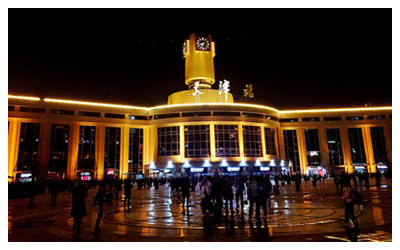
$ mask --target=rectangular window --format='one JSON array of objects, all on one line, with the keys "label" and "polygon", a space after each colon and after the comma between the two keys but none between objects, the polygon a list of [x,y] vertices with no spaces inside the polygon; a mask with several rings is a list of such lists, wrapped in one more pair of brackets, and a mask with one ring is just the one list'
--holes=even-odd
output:
[{"label": "rectangular window", "polygon": [[281,119],[278,121],[282,122],[286,122],[284,123],[289,122],[298,122],[298,118],[288,118],[286,119]]},{"label": "rectangular window", "polygon": [[240,112],[228,112],[214,111],[213,114],[213,116],[240,116]]},{"label": "rectangular window", "polygon": [[340,133],[340,129],[326,129],[328,144],[330,163],[331,166],[339,165],[343,165],[344,164],[342,148]]},{"label": "rectangular window", "polygon": [[8,111],[15,111],[15,106],[10,106],[9,104],[8,109]]},{"label": "rectangular window", "polygon": [[362,128],[348,128],[349,139],[350,143],[352,162],[355,163],[366,163],[366,159],[364,147],[362,132]]},{"label": "rectangular window", "polygon": [[370,119],[376,120],[385,119],[385,115],[371,115],[373,116],[368,116],[367,119],[372,120]]},{"label": "rectangular window", "polygon": [[265,119],[269,120],[278,121],[278,118],[274,116],[265,115]]},{"label": "rectangular window", "polygon": [[242,115],[242,117],[246,117],[259,118],[263,118],[263,115],[261,114],[251,113],[247,113],[243,112]]},{"label": "rectangular window", "polygon": [[77,170],[94,170],[95,168],[95,150],[96,130],[96,126],[85,126],[81,125],[80,127],[79,136],[78,163]]},{"label": "rectangular window", "polygon": [[211,112],[188,112],[186,113],[182,113],[182,117],[188,117],[203,116],[211,116]]},{"label": "rectangular window", "polygon": [[133,115],[130,114],[129,116],[129,120],[147,120],[147,116],[143,116]]},{"label": "rectangular window", "polygon": [[261,128],[258,126],[250,126],[244,125],[243,127],[242,125],[243,135],[244,151],[244,155],[247,157],[261,157],[262,155],[261,134]]},{"label": "rectangular window", "polygon": [[215,156],[218,157],[234,157],[239,156],[238,130],[238,129],[237,125],[215,125],[214,130],[215,128]]},{"label": "rectangular window", "polygon": [[65,124],[52,124],[51,131],[50,149],[49,160],[48,172],[56,173],[59,177],[65,178],[66,176],[68,157],[69,133],[69,125]]},{"label": "rectangular window", "polygon": [[159,127],[158,130],[158,156],[180,155],[180,131],[179,126],[174,126],[172,127]]},{"label": "rectangular window", "polygon": [[315,166],[321,164],[321,153],[319,147],[318,133],[318,129],[304,129],[304,135],[306,139],[306,145],[307,157],[308,165],[313,166]]},{"label": "rectangular window", "polygon": [[363,116],[346,116],[345,119],[348,120],[363,120]]},{"label": "rectangular window", "polygon": [[20,171],[31,170],[35,170],[37,166],[38,152],[39,143],[40,129],[40,123],[33,123],[21,122],[21,128],[19,146],[18,157],[17,170]]},{"label": "rectangular window", "polygon": [[388,162],[387,152],[386,147],[384,133],[383,127],[370,127],[371,137],[373,149],[375,164],[379,164],[383,163],[387,164]]},{"label": "rectangular window", "polygon": [[83,111],[79,111],[79,116],[83,116],[94,117],[100,117],[101,115],[101,113],[99,112],[95,112]]},{"label": "rectangular window", "polygon": [[27,107],[20,107],[20,112],[24,112],[39,113],[45,113],[45,108],[28,107]]},{"label": "rectangular window", "polygon": [[320,118],[318,117],[310,117],[308,118],[302,118],[302,122],[316,122],[320,121]]},{"label": "rectangular window", "polygon": [[130,128],[129,131],[129,155],[128,164],[129,172],[138,173],[143,173],[143,129],[135,128]]},{"label": "rectangular window", "polygon": [[326,121],[340,121],[343,119],[340,117],[323,117],[323,120]]},{"label": "rectangular window", "polygon": [[290,161],[291,163],[294,171],[298,172],[300,169],[299,153],[298,148],[297,135],[296,130],[283,130],[284,144],[285,154],[287,165],[288,167]]},{"label": "rectangular window", "polygon": [[51,109],[50,113],[52,114],[63,115],[74,115],[74,110],[70,110],[56,109]]},{"label": "rectangular window", "polygon": [[265,138],[266,154],[276,155],[275,135],[275,129],[266,127],[264,129]]},{"label": "rectangular window", "polygon": [[185,125],[185,158],[206,157],[210,157],[210,132],[209,125]]},{"label": "rectangular window", "polygon": [[107,169],[114,169],[113,173],[118,175],[119,174],[120,166],[120,139],[121,131],[120,127],[106,127],[105,130],[105,139],[104,160],[104,170],[105,176],[107,172],[108,173]]},{"label": "rectangular window", "polygon": [[125,119],[125,115],[123,114],[106,113],[105,113],[105,118],[109,118],[120,119]]},{"label": "rectangular window", "polygon": [[173,113],[171,114],[164,114],[154,115],[154,119],[160,119],[173,118],[180,117],[180,114],[178,113]]}]

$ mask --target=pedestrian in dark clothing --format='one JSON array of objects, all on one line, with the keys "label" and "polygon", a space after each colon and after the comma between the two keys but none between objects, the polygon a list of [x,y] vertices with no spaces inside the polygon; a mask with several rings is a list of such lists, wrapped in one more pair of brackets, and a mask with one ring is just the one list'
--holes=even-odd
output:
[{"label": "pedestrian in dark clothing", "polygon": [[122,189],[122,180],[120,180],[117,178],[114,182],[114,186],[115,198],[118,199],[119,197],[119,193]]},{"label": "pedestrian in dark clothing", "polygon": [[244,198],[243,200],[244,194],[244,188],[245,188],[243,179],[241,175],[239,175],[237,179],[235,184],[236,194],[235,193],[236,199],[236,211],[239,215],[239,207],[241,211],[242,216],[244,213]]},{"label": "pedestrian in dark clothing", "polygon": [[295,182],[296,190],[299,191],[300,191],[301,180],[301,176],[300,173],[297,173],[295,177]]},{"label": "pedestrian in dark clothing", "polygon": [[255,176],[251,176],[251,177],[247,184],[247,195],[249,202],[249,212],[248,219],[251,220],[252,218],[254,205],[256,202],[256,195],[257,183],[255,179]]},{"label": "pedestrian in dark clothing", "polygon": [[85,199],[87,196],[86,190],[84,187],[84,183],[80,181],[77,181],[74,186],[74,187],[72,191],[72,207],[70,216],[74,218],[74,220],[73,231],[77,230],[77,234],[81,234],[81,224],[82,218],[86,216],[87,215],[86,208]]},{"label": "pedestrian in dark clothing", "polygon": [[342,198],[345,202],[345,218],[344,222],[347,226],[347,224],[350,218],[355,225],[357,229],[358,227],[358,222],[356,217],[354,213],[354,204],[355,206],[353,195],[353,189],[348,182],[347,184],[346,182],[344,189],[344,193],[342,197]]},{"label": "pedestrian in dark clothing", "polygon": [[270,206],[271,205],[270,196],[272,190],[272,186],[269,176],[265,176],[262,181],[262,192],[261,190],[262,198],[262,206],[264,213],[265,218],[266,218],[268,213],[268,209]]},{"label": "pedestrian in dark clothing", "polygon": [[31,181],[27,186],[27,191],[29,199],[29,207],[32,208],[33,208],[34,197],[36,192],[36,183],[35,181]]},{"label": "pedestrian in dark clothing", "polygon": [[130,175],[128,178],[124,180],[124,209],[127,208],[128,210],[132,207],[130,207],[131,199],[131,191],[133,187],[132,178]]},{"label": "pedestrian in dark clothing", "polygon": [[334,178],[334,183],[336,187],[336,193],[340,193],[339,190],[339,186],[340,180],[339,176],[335,175]]},{"label": "pedestrian in dark clothing", "polygon": [[51,204],[56,204],[56,201],[59,190],[59,186],[58,182],[55,181],[51,181],[49,185],[49,190],[51,194]]},{"label": "pedestrian in dark clothing", "polygon": [[228,216],[228,201],[230,205],[231,216],[232,215],[234,214],[233,207],[233,190],[232,188],[233,184],[229,176],[225,176],[224,182],[223,185],[223,195],[225,203],[225,208],[226,216]]},{"label": "pedestrian in dark clothing", "polygon": [[105,195],[105,187],[104,185],[100,185],[95,197],[94,204],[95,205],[94,209],[97,214],[96,224],[94,230],[95,233],[99,233],[100,231],[100,222],[103,215],[103,207]]},{"label": "pedestrian in dark clothing", "polygon": [[153,182],[155,189],[158,189],[159,187],[159,182],[158,178],[154,178]]},{"label": "pedestrian in dark clothing", "polygon": [[185,213],[185,208],[184,210],[185,204],[185,200],[186,202],[186,206],[188,214],[189,212],[189,201],[191,185],[189,177],[184,177],[186,178],[183,178],[181,186],[182,198],[182,205],[183,213]]}]

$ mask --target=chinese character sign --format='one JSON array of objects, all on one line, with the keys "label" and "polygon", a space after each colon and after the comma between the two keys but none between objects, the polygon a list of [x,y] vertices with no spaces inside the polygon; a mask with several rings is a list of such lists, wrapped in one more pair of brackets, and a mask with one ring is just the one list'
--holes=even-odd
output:
[{"label": "chinese character sign", "polygon": [[224,79],[224,81],[220,81],[219,86],[219,95],[221,95],[222,91],[225,93],[225,99],[227,103],[228,101],[228,92],[230,91],[229,87],[230,83],[231,82]]},{"label": "chinese character sign", "polygon": [[200,95],[204,94],[198,90],[199,86],[199,82],[198,81],[194,83],[195,86],[193,87],[195,91],[195,92],[191,94],[196,97],[196,102],[200,102]]}]

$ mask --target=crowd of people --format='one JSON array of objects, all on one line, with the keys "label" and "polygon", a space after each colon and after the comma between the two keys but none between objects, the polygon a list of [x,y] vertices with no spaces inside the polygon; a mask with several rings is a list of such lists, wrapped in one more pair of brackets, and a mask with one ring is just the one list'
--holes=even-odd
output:
[{"label": "crowd of people", "polygon": [[[70,216],[74,218],[73,230],[79,234],[82,220],[87,214],[85,201],[87,197],[88,189],[99,186],[93,200],[94,212],[98,214],[94,230],[96,233],[100,232],[100,222],[103,215],[103,203],[112,204],[113,199],[121,199],[121,191],[123,191],[123,207],[126,211],[131,209],[131,202],[132,190],[136,184],[137,190],[151,188],[158,189],[160,185],[167,185],[170,190],[170,196],[182,205],[182,214],[189,213],[191,192],[199,191],[200,197],[200,206],[205,220],[236,215],[244,216],[244,206],[248,204],[248,218],[251,222],[255,209],[255,218],[258,222],[261,217],[261,209],[265,219],[268,213],[268,209],[271,205],[271,194],[280,195],[279,186],[294,184],[299,192],[302,181],[307,182],[312,180],[314,186],[318,181],[323,186],[326,176],[316,175],[311,176],[292,175],[270,175],[203,176],[193,177],[147,178],[135,179],[133,175],[128,176],[124,181],[117,178],[111,178],[101,182],[95,181],[56,181],[21,183],[9,183],[9,198],[12,192],[21,192],[29,197],[29,206],[32,207],[35,193],[43,193],[47,187],[50,197],[50,204],[56,204],[57,194],[62,191],[72,193],[72,203]],[[372,176],[367,173],[361,173],[334,175],[333,177],[337,193],[343,195],[342,198],[345,202],[345,223],[351,221],[358,226],[354,210],[355,201],[354,195],[355,191],[351,184],[355,187],[362,185],[369,189],[371,177],[375,179],[375,185],[379,185],[383,175],[378,171]],[[383,177],[390,179],[392,175],[385,173]],[[234,199],[236,205],[234,210]]]}]

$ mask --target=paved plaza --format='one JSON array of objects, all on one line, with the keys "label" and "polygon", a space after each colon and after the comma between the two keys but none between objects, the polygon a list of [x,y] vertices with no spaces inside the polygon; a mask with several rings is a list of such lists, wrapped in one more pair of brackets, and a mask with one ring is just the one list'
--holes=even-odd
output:
[{"label": "paved plaza", "polygon": [[[72,231],[73,220],[70,216],[71,194],[64,192],[59,194],[56,205],[50,205],[50,194],[36,195],[33,208],[28,208],[28,198],[14,199],[8,199],[8,241],[13,242],[68,242],[72,241],[125,242],[182,242],[186,241],[195,242],[205,241],[209,242],[244,241],[299,241],[303,242],[314,241],[348,241],[346,231],[343,226],[344,208],[331,178],[322,185],[312,186],[312,182],[302,183],[301,191],[296,191],[295,185],[280,186],[280,195],[273,195],[268,215],[260,221],[248,220],[247,204],[244,216],[236,215],[224,217],[220,220],[204,221],[201,211],[199,190],[191,193],[189,212],[184,213],[178,199],[169,195],[169,187],[161,186],[156,191],[155,187],[138,190],[136,185],[132,193],[132,209],[125,211],[123,207],[123,192],[120,193],[120,199],[114,199],[112,204],[104,204],[104,215],[101,224],[101,233],[94,234],[96,215],[93,211],[92,197],[95,195],[96,189],[90,189],[86,201],[88,214],[82,221],[82,233],[78,235]],[[392,192],[391,183],[383,180],[380,187],[371,186],[369,189],[358,187],[364,200],[358,216],[360,227],[359,241],[392,241]]]}]

